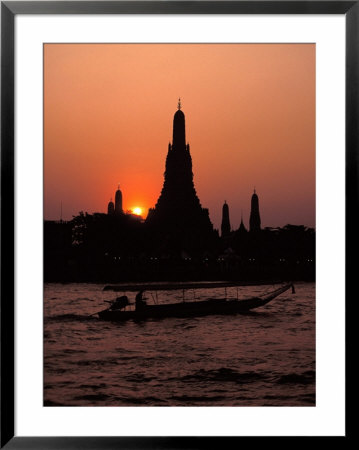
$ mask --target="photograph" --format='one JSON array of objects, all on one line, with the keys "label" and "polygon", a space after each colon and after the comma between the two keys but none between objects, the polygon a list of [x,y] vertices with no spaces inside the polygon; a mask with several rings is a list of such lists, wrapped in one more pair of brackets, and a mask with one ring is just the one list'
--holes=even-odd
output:
[{"label": "photograph", "polygon": [[43,212],[44,218],[43,259],[43,407],[68,406],[169,406],[180,407],[257,406],[316,407],[316,43],[43,43]]}]

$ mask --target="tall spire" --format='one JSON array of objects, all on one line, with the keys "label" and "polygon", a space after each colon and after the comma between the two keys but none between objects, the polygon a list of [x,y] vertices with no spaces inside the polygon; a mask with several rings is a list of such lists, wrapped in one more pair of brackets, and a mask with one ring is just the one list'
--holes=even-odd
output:
[{"label": "tall spire", "polygon": [[108,202],[108,207],[107,211],[108,215],[114,215],[115,213],[115,208],[114,204],[112,200],[112,199],[111,197],[109,204]]},{"label": "tall spire", "polygon": [[185,118],[184,114],[181,109],[181,103],[179,98],[178,109],[175,114],[173,121],[173,139],[172,144],[173,150],[186,150],[185,127]]},{"label": "tall spire", "polygon": [[118,189],[115,194],[115,212],[117,215],[121,215],[123,213],[122,200],[122,193],[120,189],[120,185],[118,185]]},{"label": "tall spire", "polygon": [[244,225],[243,218],[243,210],[241,210],[241,219],[240,226],[238,231],[241,233],[247,232],[247,231]]},{"label": "tall spire", "polygon": [[259,200],[254,187],[254,192],[252,196],[251,203],[250,224],[250,231],[259,231],[261,228],[261,222],[259,210]]},{"label": "tall spire", "polygon": [[231,229],[230,225],[229,212],[229,207],[226,201],[225,201],[223,205],[222,212],[221,234],[222,237],[228,236],[230,233]]}]

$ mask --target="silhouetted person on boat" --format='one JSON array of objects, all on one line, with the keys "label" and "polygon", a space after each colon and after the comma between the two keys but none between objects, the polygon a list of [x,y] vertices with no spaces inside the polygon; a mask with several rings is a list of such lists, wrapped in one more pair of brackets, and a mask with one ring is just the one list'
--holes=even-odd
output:
[{"label": "silhouetted person on boat", "polygon": [[110,307],[111,310],[124,309],[129,303],[128,297],[124,295],[125,296],[117,297],[116,299],[112,304]]},{"label": "silhouetted person on boat", "polygon": [[145,299],[143,297],[144,290],[140,290],[138,294],[136,295],[135,300],[135,306],[137,311],[144,308],[146,305]]}]

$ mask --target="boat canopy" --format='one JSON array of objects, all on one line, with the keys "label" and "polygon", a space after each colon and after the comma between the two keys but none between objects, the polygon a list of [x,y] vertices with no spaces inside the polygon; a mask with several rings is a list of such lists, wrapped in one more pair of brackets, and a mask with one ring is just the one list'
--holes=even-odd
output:
[{"label": "boat canopy", "polygon": [[177,282],[170,283],[166,282],[166,283],[131,284],[117,285],[106,285],[103,289],[104,291],[127,292],[136,292],[142,290],[147,291],[156,290],[154,291],[167,290],[175,290],[198,289],[223,288],[240,286],[278,284],[276,283],[257,283],[250,283],[231,281],[215,281],[211,282],[199,282],[175,283]]}]

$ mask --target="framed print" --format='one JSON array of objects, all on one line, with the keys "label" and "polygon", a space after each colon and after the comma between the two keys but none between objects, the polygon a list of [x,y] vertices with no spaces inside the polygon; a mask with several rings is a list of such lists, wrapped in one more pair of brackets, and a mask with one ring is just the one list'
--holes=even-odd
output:
[{"label": "framed print", "polygon": [[238,445],[238,439],[246,437],[348,437],[346,355],[348,299],[354,288],[348,271],[356,244],[353,214],[357,207],[358,97],[358,1],[194,2],[1,2],[2,88],[1,263],[1,445],[7,448],[200,448],[210,445]]}]

